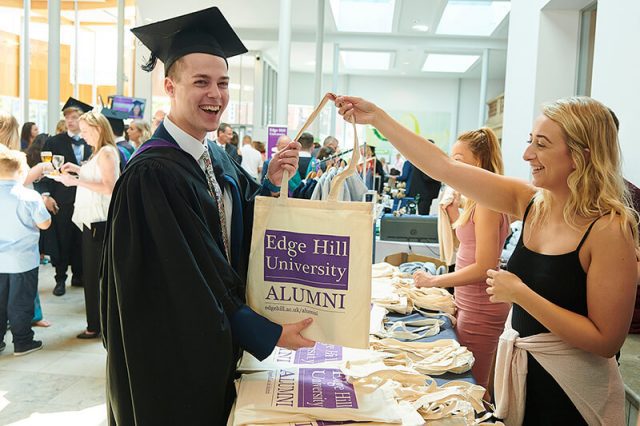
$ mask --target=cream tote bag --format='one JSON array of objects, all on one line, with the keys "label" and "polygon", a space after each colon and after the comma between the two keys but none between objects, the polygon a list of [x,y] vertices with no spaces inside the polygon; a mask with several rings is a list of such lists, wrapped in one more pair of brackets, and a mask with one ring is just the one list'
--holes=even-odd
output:
[{"label": "cream tote bag", "polygon": [[[255,201],[254,217],[247,285],[247,301],[249,306],[260,314],[279,324],[292,323],[311,317],[314,321],[303,333],[304,337],[323,343],[355,348],[368,349],[370,318],[372,245],[373,241],[373,204],[366,202],[346,202],[338,201],[345,179],[355,173],[360,154],[354,123],[354,150],[348,167],[333,179],[328,199],[319,201],[289,198],[286,171],[281,187],[280,198],[257,197]],[[330,97],[326,95],[296,136],[296,140],[317,116]]]}]

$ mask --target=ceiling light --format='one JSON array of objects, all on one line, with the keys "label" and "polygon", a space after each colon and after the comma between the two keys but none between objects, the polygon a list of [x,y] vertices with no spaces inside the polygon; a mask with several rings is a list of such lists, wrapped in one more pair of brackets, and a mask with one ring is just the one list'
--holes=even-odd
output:
[{"label": "ceiling light", "polygon": [[391,61],[391,52],[361,51],[341,50],[340,53],[341,58],[346,69],[353,70],[389,70]]},{"label": "ceiling light", "polygon": [[434,72],[449,72],[464,73],[474,64],[479,57],[478,55],[464,55],[442,54],[428,54],[421,71]]},{"label": "ceiling light", "polygon": [[351,32],[359,32],[388,33],[392,32],[395,4],[395,0],[330,0],[330,5],[336,26],[338,31]]},{"label": "ceiling light", "polygon": [[511,7],[511,3],[506,1],[487,1],[465,0],[449,0],[440,20],[437,30],[437,34],[461,35],[490,36],[495,30],[509,12]]},{"label": "ceiling light", "polygon": [[426,32],[429,30],[429,26],[422,24],[414,24],[412,27],[413,30],[422,32]]}]

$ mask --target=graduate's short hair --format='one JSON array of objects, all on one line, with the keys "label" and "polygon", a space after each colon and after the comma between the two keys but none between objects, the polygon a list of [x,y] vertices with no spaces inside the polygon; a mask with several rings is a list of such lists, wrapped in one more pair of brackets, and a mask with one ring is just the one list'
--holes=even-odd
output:
[{"label": "graduate's short hair", "polygon": [[181,70],[183,66],[183,60],[184,56],[171,63],[169,67],[165,69],[165,77],[167,77],[171,79],[176,82],[180,81],[180,78]]},{"label": "graduate's short hair", "polygon": [[17,150],[7,149],[0,149],[0,178],[5,179],[13,178],[17,173],[21,173],[27,170],[26,154]]},{"label": "graduate's short hair", "polygon": [[63,112],[63,116],[66,118],[68,114],[75,112],[82,116],[83,112],[80,108],[73,106],[71,106],[66,108],[61,112]]}]

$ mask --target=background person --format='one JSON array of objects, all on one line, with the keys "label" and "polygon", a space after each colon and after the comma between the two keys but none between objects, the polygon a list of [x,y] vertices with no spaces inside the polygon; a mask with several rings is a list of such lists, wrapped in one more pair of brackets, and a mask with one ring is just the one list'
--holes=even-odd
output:
[{"label": "background person", "polygon": [[[99,299],[99,271],[104,233],[111,195],[120,172],[119,164],[120,156],[108,121],[105,116],[99,113],[87,112],[80,117],[79,124],[83,138],[93,149],[94,153],[88,161],[81,166],[73,163],[66,163],[62,168],[63,174],[55,178],[67,187],[77,187],[72,220],[82,233],[82,251],[85,304],[87,328],[76,337],[83,339],[91,339],[100,337]],[[75,173],[77,177],[71,175],[70,172]]]},{"label": "background person", "polygon": [[[34,301],[37,296],[39,260],[39,230],[48,228],[51,223],[51,216],[47,211],[39,194],[33,190],[25,188],[23,182],[28,168],[25,154],[2,146],[0,150],[0,212],[0,353],[7,347],[4,339],[7,329],[7,322],[11,326],[14,348],[14,355],[19,356],[33,352],[42,348],[42,342],[34,339],[34,333],[31,326],[34,315]],[[14,139],[10,144],[15,146],[18,142],[17,124]],[[0,118],[0,127],[4,124]]]},{"label": "background person", "polygon": [[243,136],[243,145],[241,149],[242,158],[242,162],[241,164],[242,168],[246,170],[257,182],[261,174],[263,163],[262,156],[258,150],[253,147],[252,138],[248,135]]},{"label": "background person", "polygon": [[[441,275],[433,275],[420,271],[414,274],[415,285],[419,287],[454,287],[457,320],[456,331],[461,344],[465,346],[474,354],[475,362],[472,369],[473,375],[477,382],[491,393],[490,382],[490,375],[499,337],[504,328],[504,324],[511,306],[506,303],[492,303],[486,291],[487,269],[495,269],[498,265],[502,248],[510,231],[508,216],[488,209],[467,198],[461,215],[456,201],[446,208],[460,243],[456,258],[456,270],[452,273]],[[489,127],[462,133],[451,149],[451,159],[502,175],[504,170],[500,146],[496,136]]]},{"label": "background person", "polygon": [[166,112],[161,109],[158,109],[154,114],[151,125],[151,134],[155,133],[155,131],[162,122],[166,116]]},{"label": "background person", "polygon": [[36,137],[39,133],[38,126],[33,122],[27,122],[23,124],[20,137],[20,147],[23,152],[26,152],[27,148],[31,145]]},{"label": "background person", "polygon": [[131,122],[127,130],[128,137],[130,142],[134,147],[134,149],[138,149],[142,144],[151,138],[151,129],[149,123],[145,121],[140,119],[136,119]]},{"label": "background person", "polygon": [[55,133],[56,135],[59,134],[67,132],[67,130],[66,123],[64,119],[60,120],[59,120],[56,126]]},{"label": "background person", "polygon": [[[82,234],[72,222],[76,192],[76,187],[67,187],[61,183],[45,178],[42,182],[42,190],[49,194],[58,207],[58,213],[53,216],[53,226],[57,240],[58,248],[58,258],[55,265],[56,271],[55,278],[56,284],[52,293],[57,296],[64,296],[67,276],[67,271],[70,265],[73,274],[71,282],[72,286],[82,286],[83,275],[82,268]],[[82,138],[80,134],[79,121],[80,115],[93,109],[93,107],[73,98],[69,98],[62,109],[66,124],[67,132],[55,135],[46,141],[43,150],[52,152],[53,155],[63,155],[65,163],[72,163],[78,165],[90,158],[92,154],[92,149]]]}]

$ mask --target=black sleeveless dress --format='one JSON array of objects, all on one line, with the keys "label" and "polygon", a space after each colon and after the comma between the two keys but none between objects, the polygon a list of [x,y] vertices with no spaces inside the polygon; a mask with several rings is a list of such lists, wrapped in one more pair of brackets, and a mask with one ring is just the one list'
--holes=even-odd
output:
[{"label": "black sleeveless dress", "polygon": [[[546,255],[531,251],[523,244],[524,227],[532,202],[526,209],[523,221],[523,230],[516,247],[507,265],[507,270],[515,274],[530,288],[538,294],[553,303],[571,311],[586,316],[588,311],[587,306],[587,296],[586,275],[580,263],[579,252],[596,221],[592,222],[574,251],[558,255]],[[528,363],[524,425],[561,425],[565,426],[586,425],[585,421],[567,395],[553,378],[531,355],[527,353]],[[517,304],[513,304],[512,327],[522,338],[550,331]],[[585,371],[577,374],[590,374]]]}]

